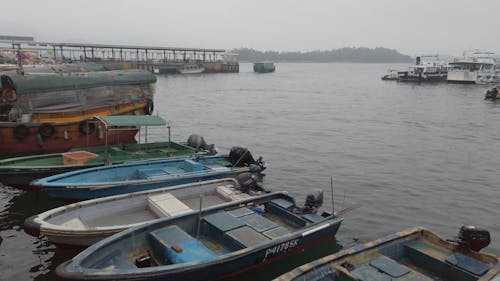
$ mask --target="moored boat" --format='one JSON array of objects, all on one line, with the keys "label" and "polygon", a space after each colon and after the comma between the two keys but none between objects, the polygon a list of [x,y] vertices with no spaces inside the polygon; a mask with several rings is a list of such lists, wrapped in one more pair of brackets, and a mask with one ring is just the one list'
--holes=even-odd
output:
[{"label": "moored boat", "polygon": [[443,82],[446,80],[448,68],[446,63],[440,59],[438,55],[422,55],[416,57],[415,64],[406,70],[398,71],[398,81],[403,82]]},{"label": "moored boat", "polygon": [[203,280],[222,278],[280,260],[286,256],[290,256],[310,247],[320,240],[333,239],[343,219],[325,212],[320,214],[305,212],[309,207],[301,208],[296,205],[294,199],[284,193],[273,193],[261,196],[206,209],[200,212],[188,213],[178,217],[162,219],[123,231],[94,244],[69,261],[58,266],[55,273],[61,280]]},{"label": "moored boat", "polygon": [[433,232],[424,228],[418,227],[407,230],[364,244],[340,252],[317,260],[294,269],[279,277],[274,281],[310,281],[314,280],[333,281],[409,280],[422,280],[457,281],[461,280],[474,281],[496,281],[500,280],[500,263],[498,257],[490,254],[479,253],[480,250],[488,245],[490,241],[489,233],[484,230],[469,226],[465,226],[460,229],[459,236],[454,240],[445,240]]},{"label": "moored boat", "polygon": [[193,158],[187,158],[136,162],[90,168],[59,174],[34,181],[32,185],[39,186],[52,197],[73,200],[82,200],[152,189],[199,181],[233,176],[243,172],[251,172],[258,173],[265,168],[264,163],[259,160],[255,161],[248,150],[236,147],[232,149],[229,156],[197,156]]},{"label": "moored boat", "polygon": [[[42,72],[49,67],[42,68],[36,71],[21,73],[12,71],[2,73],[0,89],[2,93],[0,104],[0,157],[4,158],[24,154],[63,152],[75,147],[94,146],[103,145],[105,140],[99,137],[95,131],[88,128],[86,120],[94,116],[121,115],[138,115],[151,114],[154,89],[155,76],[148,71],[135,69],[104,71],[89,71],[79,70],[75,66],[67,71],[59,72],[52,70],[48,72]],[[109,135],[108,143],[114,143],[132,141],[138,131],[116,131]]]},{"label": "moored boat", "polygon": [[57,245],[88,246],[104,238],[128,228],[160,218],[173,217],[199,209],[201,204],[202,209],[232,201],[245,199],[265,193],[247,173],[239,176],[237,180],[230,178],[211,180],[135,193],[112,196],[80,202],[56,208],[31,217],[25,220],[23,230],[29,234],[37,237],[41,235],[46,236],[48,240]]},{"label": "moored boat", "polygon": [[500,80],[500,75],[497,63],[493,53],[489,52],[473,51],[464,52],[463,56],[454,58],[452,62],[449,63],[449,70],[447,76],[448,83],[475,84],[498,83]]},{"label": "moored boat", "polygon": [[275,66],[273,62],[256,62],[258,63],[254,63],[253,68],[254,72],[261,73],[265,73],[274,72],[275,70]]},{"label": "moored boat", "polygon": [[179,69],[179,73],[184,74],[197,74],[202,73],[205,69],[205,68],[197,64],[184,64],[186,65],[182,65]]},{"label": "moored boat", "polygon": [[[200,147],[197,143],[189,142],[186,145],[170,141],[170,126],[167,126],[168,134],[168,140],[164,142],[148,143],[129,143],[91,147],[76,148],[64,153],[57,153],[11,158],[0,160],[0,182],[8,186],[27,188],[32,181],[38,179],[61,173],[108,164],[120,164],[126,162],[183,157],[198,155],[214,154],[216,149],[204,149],[208,146]],[[168,123],[159,116],[106,116],[94,118],[89,122],[89,126],[103,129],[102,136],[105,140],[109,134],[116,130],[124,131],[129,130],[137,131],[137,127],[164,126]],[[144,136],[147,141],[147,128]]]}]

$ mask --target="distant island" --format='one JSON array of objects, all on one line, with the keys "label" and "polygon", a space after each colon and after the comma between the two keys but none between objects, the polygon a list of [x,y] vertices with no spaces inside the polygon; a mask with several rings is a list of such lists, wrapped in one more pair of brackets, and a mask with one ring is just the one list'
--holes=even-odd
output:
[{"label": "distant island", "polygon": [[412,57],[400,53],[396,50],[378,47],[373,49],[363,47],[357,48],[346,47],[341,49],[331,50],[322,50],[303,52],[288,52],[266,51],[264,52],[252,49],[246,48],[233,49],[231,52],[238,54],[238,60],[242,62],[252,62],[265,61],[267,60],[275,62],[348,62],[371,63],[405,63],[414,61]]}]

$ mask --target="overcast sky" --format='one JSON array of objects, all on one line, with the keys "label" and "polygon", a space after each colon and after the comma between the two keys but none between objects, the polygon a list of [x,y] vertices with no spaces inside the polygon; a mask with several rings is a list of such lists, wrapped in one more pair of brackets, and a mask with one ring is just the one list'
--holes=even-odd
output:
[{"label": "overcast sky", "polygon": [[94,43],[231,49],[245,47],[261,50],[294,51],[327,50],[345,47],[388,47],[409,55],[432,53],[459,55],[466,49],[478,49],[500,53],[500,0],[477,0],[473,1],[453,0],[412,0],[311,0],[307,1],[285,0],[176,0],[81,0],[20,0],[15,1],[4,1],[0,18],[0,35],[19,35],[34,36],[36,41],[71,42],[90,42]]}]

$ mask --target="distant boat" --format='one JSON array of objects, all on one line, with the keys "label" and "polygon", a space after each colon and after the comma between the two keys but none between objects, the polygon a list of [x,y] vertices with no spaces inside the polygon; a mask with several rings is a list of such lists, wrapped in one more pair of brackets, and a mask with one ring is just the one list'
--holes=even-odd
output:
[{"label": "distant boat", "polygon": [[233,148],[229,156],[198,156],[194,158],[188,158],[135,162],[90,168],[59,174],[34,181],[32,185],[39,186],[52,197],[73,200],[82,200],[127,193],[154,189],[164,187],[226,177],[230,177],[243,172],[251,172],[258,173],[266,168],[261,160],[255,161],[248,151],[239,153],[237,148]]},{"label": "distant boat", "polygon": [[293,198],[283,193],[273,193],[209,208],[199,212],[191,212],[177,217],[162,219],[123,231],[98,242],[80,253],[69,261],[58,266],[56,270],[58,280],[178,280],[184,281],[222,279],[233,274],[239,273],[275,262],[287,256],[295,255],[321,242],[333,239],[342,222],[343,218],[324,212],[320,214],[303,212],[303,208],[297,206]]},{"label": "distant boat", "polygon": [[[76,148],[64,153],[45,154],[4,159],[0,160],[0,180],[4,185],[25,188],[34,180],[61,173],[108,164],[118,164],[126,162],[183,157],[198,155],[215,154],[216,150],[207,146],[201,147],[195,143],[188,142],[186,145],[170,141],[170,128],[168,124],[168,141],[152,143],[129,143],[103,146]],[[164,126],[168,123],[159,116],[125,116],[107,116],[91,119],[89,126],[104,128],[102,134],[102,138],[106,137],[110,131],[123,130],[127,129],[136,131],[137,127]],[[145,138],[147,141],[147,129]]]},{"label": "distant boat", "polygon": [[498,87],[493,87],[493,88],[486,91],[485,95],[485,99],[496,100],[496,99],[500,99],[499,92],[499,90],[500,86],[496,86]]},{"label": "distant boat", "polygon": [[394,80],[398,80],[398,71],[393,69],[389,69],[386,74],[381,77],[381,80],[389,80],[387,81]]},{"label": "distant boat", "polygon": [[205,68],[199,65],[195,64],[185,64],[180,67],[179,72],[182,74],[197,74],[202,73],[205,69]]},{"label": "distant boat", "polygon": [[265,73],[274,72],[275,70],[275,66],[273,62],[256,62],[258,63],[254,63],[253,68],[254,72],[261,73]]},{"label": "distant boat", "polygon": [[279,277],[274,281],[311,281],[316,280],[329,281],[343,280],[347,281],[404,280],[414,280],[429,281],[433,280],[448,281],[466,280],[491,281],[500,281],[500,263],[497,256],[477,252],[490,243],[490,236],[487,231],[471,227],[462,227],[456,241],[443,239],[431,231],[423,228],[417,227],[398,233],[324,257],[294,269]]},{"label": "distant boat", "polygon": [[424,55],[418,56],[416,58],[415,64],[411,66],[406,70],[398,71],[398,81],[403,82],[442,82],[446,81],[447,73],[448,69],[447,64],[443,61],[436,55]]},{"label": "distant boat", "polygon": [[464,52],[464,56],[455,58],[449,64],[450,67],[448,72],[447,81],[450,83],[475,84],[498,83],[500,80],[500,75],[497,63],[494,57],[493,58],[494,53],[488,52],[472,51],[474,52]]},{"label": "distant boat", "polygon": [[29,234],[37,237],[42,235],[48,238],[53,244],[76,246],[88,246],[104,238],[134,226],[160,218],[177,216],[200,208],[200,204],[205,208],[236,200],[248,199],[252,196],[261,195],[264,191],[255,189],[256,185],[255,181],[245,180],[252,177],[242,173],[242,186],[233,178],[228,178],[205,181],[153,190],[106,197],[85,201],[56,208],[31,217],[25,220],[23,230]]}]

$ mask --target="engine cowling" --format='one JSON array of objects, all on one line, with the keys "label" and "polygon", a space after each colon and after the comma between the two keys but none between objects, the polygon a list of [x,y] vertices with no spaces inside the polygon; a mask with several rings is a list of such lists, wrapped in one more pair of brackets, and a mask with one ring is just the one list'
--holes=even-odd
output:
[{"label": "engine cowling", "polygon": [[490,244],[491,240],[490,239],[490,235],[489,231],[473,226],[462,226],[459,232],[458,237],[460,244],[474,251],[479,251],[486,247]]}]

